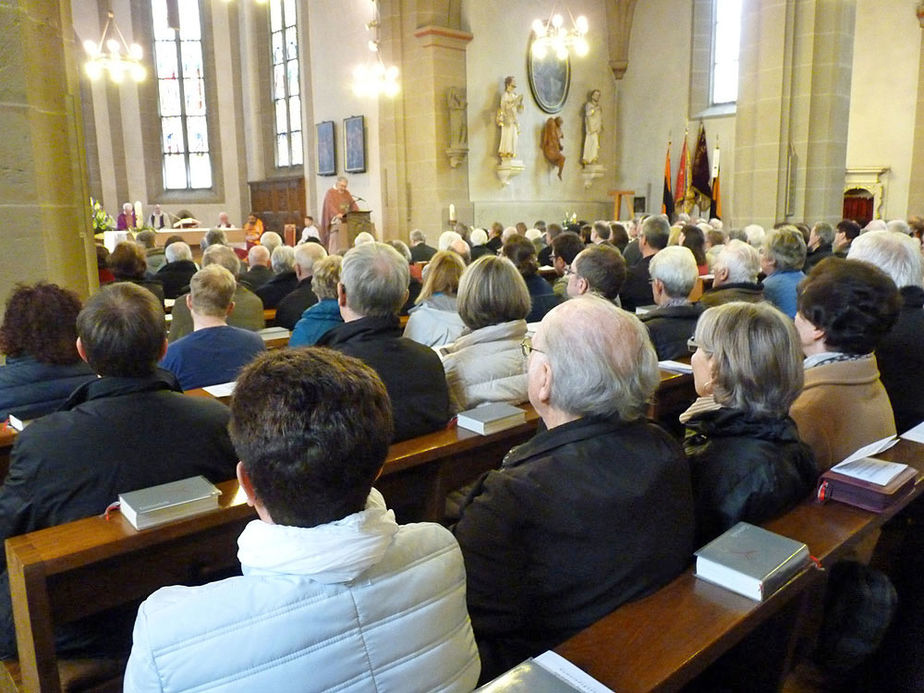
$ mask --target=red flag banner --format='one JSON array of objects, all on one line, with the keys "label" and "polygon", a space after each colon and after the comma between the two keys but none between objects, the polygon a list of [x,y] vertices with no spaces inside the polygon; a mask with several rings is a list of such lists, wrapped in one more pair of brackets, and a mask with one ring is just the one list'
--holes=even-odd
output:
[{"label": "red flag banner", "polygon": [[677,182],[674,189],[675,197],[676,206],[683,206],[687,191],[687,170],[689,166],[687,143],[687,134],[685,131],[680,161],[677,176]]},{"label": "red flag banner", "polygon": [[720,191],[720,166],[719,162],[720,156],[720,151],[717,144],[713,154],[713,170],[712,193],[712,197],[710,209],[710,219],[714,218],[722,220],[722,213]]},{"label": "red flag banner", "polygon": [[697,205],[702,212],[710,208],[712,193],[710,182],[710,169],[708,159],[708,150],[704,125],[701,123],[696,149],[693,157],[691,181],[691,186],[696,196]]}]

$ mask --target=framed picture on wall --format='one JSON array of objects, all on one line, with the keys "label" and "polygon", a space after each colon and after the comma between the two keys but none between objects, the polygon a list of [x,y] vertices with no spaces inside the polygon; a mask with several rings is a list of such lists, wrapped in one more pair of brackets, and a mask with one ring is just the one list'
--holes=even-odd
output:
[{"label": "framed picture on wall", "polygon": [[563,60],[559,60],[555,51],[549,51],[542,57],[537,57],[532,50],[532,45],[537,37],[532,33],[527,52],[527,69],[530,88],[536,104],[546,113],[553,114],[561,111],[567,99],[570,88],[571,75],[570,66],[570,55]]},{"label": "framed picture on wall", "polygon": [[364,116],[360,115],[344,118],[345,160],[345,171],[351,173],[366,172]]},{"label": "framed picture on wall", "polygon": [[318,175],[327,176],[332,176],[336,174],[335,135],[333,121],[324,121],[316,124],[317,132],[317,153],[318,157],[317,168]]}]

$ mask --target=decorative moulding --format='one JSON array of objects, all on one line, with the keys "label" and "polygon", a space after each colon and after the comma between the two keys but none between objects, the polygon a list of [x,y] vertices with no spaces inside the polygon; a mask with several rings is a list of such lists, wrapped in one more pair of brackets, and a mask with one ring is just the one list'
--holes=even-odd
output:
[{"label": "decorative moulding", "polygon": [[588,164],[583,166],[582,173],[581,173],[583,180],[585,189],[589,189],[594,181],[595,180],[603,177],[606,170],[604,166],[600,164]]},{"label": "decorative moulding", "polygon": [[525,170],[525,166],[521,160],[517,159],[506,159],[496,167],[496,173],[499,179],[504,186],[508,186],[511,179],[519,175]]},{"label": "decorative moulding", "polygon": [[418,28],[414,34],[424,48],[437,47],[465,51],[467,45],[473,38],[473,34],[463,31],[441,26],[430,25]]},{"label": "decorative moulding", "polygon": [[844,193],[858,189],[868,191],[873,197],[873,219],[881,219],[881,214],[880,210],[883,199],[884,184],[880,177],[891,169],[887,166],[873,166],[871,167],[852,167],[847,169],[845,174]]}]

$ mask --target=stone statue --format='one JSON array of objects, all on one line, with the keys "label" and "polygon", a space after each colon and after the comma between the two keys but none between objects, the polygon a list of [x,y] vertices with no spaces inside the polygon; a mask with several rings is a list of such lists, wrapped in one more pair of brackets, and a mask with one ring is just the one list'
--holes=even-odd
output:
[{"label": "stone statue", "polygon": [[447,98],[449,111],[449,126],[450,136],[449,140],[451,149],[458,149],[467,148],[467,126],[465,114],[465,110],[467,105],[465,89],[454,87],[449,87]]},{"label": "stone statue", "polygon": [[559,117],[549,117],[542,131],[542,150],[545,157],[552,165],[558,167],[558,177],[561,181],[565,157],[562,153],[563,149],[561,142],[563,135],[561,127],[563,120]]},{"label": "stone statue", "polygon": [[513,75],[505,78],[505,90],[502,96],[496,117],[496,123],[502,128],[498,153],[502,160],[517,159],[517,142],[519,129],[518,112],[523,110],[523,95],[515,94],[516,84]]},{"label": "stone statue", "polygon": [[584,117],[585,135],[582,156],[582,165],[596,164],[599,157],[599,136],[602,129],[602,108],[600,104],[601,93],[599,89],[594,89],[584,107]]}]

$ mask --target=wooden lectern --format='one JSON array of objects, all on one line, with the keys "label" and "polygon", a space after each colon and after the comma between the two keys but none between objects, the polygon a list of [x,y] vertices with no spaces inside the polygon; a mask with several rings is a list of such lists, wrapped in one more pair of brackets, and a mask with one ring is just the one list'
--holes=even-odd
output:
[{"label": "wooden lectern", "polygon": [[349,248],[353,247],[356,236],[360,233],[365,231],[375,236],[374,226],[371,220],[371,211],[352,211],[345,214],[343,223],[341,225],[341,234],[345,229],[348,242],[346,247]]}]

